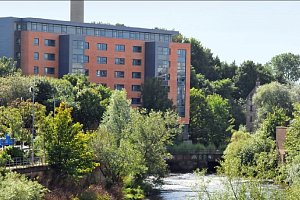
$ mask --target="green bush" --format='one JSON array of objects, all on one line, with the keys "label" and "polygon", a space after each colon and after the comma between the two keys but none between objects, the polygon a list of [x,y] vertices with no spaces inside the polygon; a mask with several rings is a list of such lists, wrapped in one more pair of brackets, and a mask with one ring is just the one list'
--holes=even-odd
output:
[{"label": "green bush", "polygon": [[38,183],[39,182],[28,180],[25,176],[15,173],[16,172],[11,172],[4,175],[0,175],[0,199],[3,200],[39,200],[43,199],[43,197],[48,190]]},{"label": "green bush", "polygon": [[5,151],[0,150],[0,167],[4,167],[8,160],[9,161],[11,158],[11,156]]}]

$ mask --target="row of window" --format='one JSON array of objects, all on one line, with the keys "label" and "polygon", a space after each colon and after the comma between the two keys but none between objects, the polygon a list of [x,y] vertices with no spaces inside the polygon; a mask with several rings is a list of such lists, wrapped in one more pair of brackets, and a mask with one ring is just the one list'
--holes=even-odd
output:
[{"label": "row of window", "polygon": [[42,23],[26,22],[22,23],[18,23],[17,26],[17,30],[26,30],[46,32],[52,32],[61,34],[84,35],[96,36],[114,38],[120,38],[136,40],[153,41],[167,42],[171,42],[172,38],[171,34],[162,34],[142,32],[125,31],[108,29],[91,28],[83,27],[68,26],[64,25]]},{"label": "row of window", "polygon": [[[49,53],[44,53],[44,60],[55,61],[55,54]],[[34,60],[39,60],[39,53],[38,52],[34,52]]]},{"label": "row of window", "polygon": [[[136,92],[140,92],[141,90],[141,85],[131,85],[131,91]],[[115,90],[121,90],[125,88],[124,84],[115,84],[114,87]],[[107,86],[107,84],[103,84],[102,82],[102,85]]]},{"label": "row of window", "polygon": [[[51,67],[44,67],[44,74],[48,74],[52,75],[55,74],[55,68]],[[39,68],[38,66],[34,66],[34,74],[39,74],[40,73]]]},{"label": "row of window", "polygon": [[[89,49],[89,43],[81,40],[74,40],[73,43],[73,48],[76,49]],[[97,49],[101,51],[107,51],[108,47],[108,44],[106,43],[97,43]],[[118,52],[125,52],[125,45],[121,44],[116,44],[115,47],[115,51]],[[142,51],[142,47],[140,46],[133,46],[132,51],[136,53],[141,53]]]},{"label": "row of window", "polygon": [[[44,45],[47,46],[55,47],[56,43],[55,45],[55,40],[47,39],[44,40]],[[39,38],[34,38],[34,46],[39,46],[40,44]]]},{"label": "row of window", "polygon": [[[108,58],[106,57],[97,57],[97,63],[100,64],[107,64],[108,60]],[[113,62],[117,65],[125,65],[125,58],[115,58],[115,62]],[[140,59],[133,59],[132,61],[132,65],[135,66],[141,66],[142,64],[142,60]],[[88,58],[84,59],[88,61],[89,60],[88,56],[83,56]]]},{"label": "row of window", "polygon": [[[97,70],[96,72],[96,76],[99,77],[107,77],[107,70]],[[123,71],[115,71],[114,73],[114,77],[117,78],[124,78],[125,76],[125,72]],[[132,78],[139,79],[140,79],[142,75],[141,72],[132,72]]]}]

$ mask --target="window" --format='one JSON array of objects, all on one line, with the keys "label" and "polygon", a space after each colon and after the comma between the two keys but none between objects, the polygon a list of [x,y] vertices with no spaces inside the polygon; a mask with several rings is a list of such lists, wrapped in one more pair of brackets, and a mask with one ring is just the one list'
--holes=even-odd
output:
[{"label": "window", "polygon": [[99,29],[95,29],[94,32],[95,37],[96,36],[100,36],[100,30]]},{"label": "window", "polygon": [[186,50],[184,49],[178,49],[177,53],[179,57],[185,57],[186,55]]},{"label": "window", "polygon": [[85,76],[89,76],[89,69],[85,69],[85,73],[84,71]]},{"label": "window", "polygon": [[135,104],[141,104],[141,99],[139,98],[132,98],[132,102],[130,103]]},{"label": "window", "polygon": [[141,39],[140,38],[140,36],[139,32],[130,32],[130,39],[137,40]]},{"label": "window", "polygon": [[97,70],[96,72],[96,76],[99,77],[107,77],[107,70]]},{"label": "window", "polygon": [[165,60],[160,60],[158,66],[158,68],[162,68],[165,69],[169,68],[169,61]]},{"label": "window", "polygon": [[133,52],[141,53],[142,51],[142,47],[140,46],[133,46]]},{"label": "window", "polygon": [[48,25],[46,24],[42,24],[42,31],[44,32],[48,32]]},{"label": "window", "polygon": [[141,91],[141,85],[132,85],[132,91]]},{"label": "window", "polygon": [[253,105],[250,105],[250,111],[253,111]]},{"label": "window", "polygon": [[39,44],[39,38],[34,38],[34,46],[38,46]]},{"label": "window", "polygon": [[61,33],[67,33],[67,26],[62,26],[61,29]]},{"label": "window", "polygon": [[17,24],[17,29],[19,32],[22,28],[21,24]]},{"label": "window", "polygon": [[52,67],[45,67],[44,70],[45,74],[55,74],[55,69]]},{"label": "window", "polygon": [[37,30],[37,23],[31,23],[31,30],[34,30],[32,31]]},{"label": "window", "polygon": [[80,40],[74,40],[73,43],[73,48],[76,49],[84,49],[84,42]]},{"label": "window", "polygon": [[38,52],[34,52],[34,60],[39,60],[39,53]]},{"label": "window", "polygon": [[102,86],[107,87],[107,84],[105,83],[100,83]]},{"label": "window", "polygon": [[85,56],[85,54],[83,58],[84,63],[89,63],[89,56]]},{"label": "window", "polygon": [[103,51],[107,51],[107,44],[105,43],[98,43],[97,45],[97,49]]},{"label": "window", "polygon": [[100,64],[107,64],[107,57],[97,57],[97,63]]},{"label": "window", "polygon": [[136,66],[140,66],[142,62],[141,63],[141,59],[133,59],[133,61],[132,65]]},{"label": "window", "polygon": [[44,59],[47,60],[54,61],[55,59],[55,54],[47,53],[44,54]]},{"label": "window", "polygon": [[115,78],[124,78],[124,73],[125,75],[124,71],[115,71]]},{"label": "window", "polygon": [[76,27],[76,34],[81,35],[82,35],[82,31],[83,33],[82,27]]},{"label": "window", "polygon": [[141,72],[132,72],[132,78],[136,78],[140,79],[141,77]]},{"label": "window", "polygon": [[39,67],[38,66],[34,66],[34,74],[39,74]]},{"label": "window", "polygon": [[83,63],[84,61],[84,56],[81,54],[73,54],[72,57],[72,62],[75,63]]},{"label": "window", "polygon": [[21,59],[21,53],[20,52],[16,52],[16,57],[17,59]]},{"label": "window", "polygon": [[115,90],[120,90],[124,89],[124,84],[115,84],[114,87]]},{"label": "window", "polygon": [[48,32],[54,32],[54,25],[53,24],[49,24],[48,27]]},{"label": "window", "polygon": [[45,46],[53,46],[54,48],[55,44],[55,40],[45,39]]},{"label": "window", "polygon": [[123,38],[123,31],[118,31],[117,34],[118,39],[119,38]]},{"label": "window", "polygon": [[115,58],[115,64],[122,65],[126,64],[125,63],[125,58]]},{"label": "window", "polygon": [[18,38],[16,40],[16,45],[20,45],[21,44],[21,40],[22,39]]},{"label": "window", "polygon": [[89,42],[85,42],[84,45],[84,49],[89,49]]},{"label": "window", "polygon": [[126,51],[125,50],[125,45],[116,44],[115,47],[115,51],[122,52]]},{"label": "window", "polygon": [[161,55],[169,55],[170,53],[170,51],[168,47],[158,47],[158,54]]}]

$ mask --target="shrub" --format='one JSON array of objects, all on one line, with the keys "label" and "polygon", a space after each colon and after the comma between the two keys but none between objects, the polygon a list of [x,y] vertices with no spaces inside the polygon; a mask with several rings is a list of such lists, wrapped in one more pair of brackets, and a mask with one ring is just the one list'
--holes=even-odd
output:
[{"label": "shrub", "polygon": [[11,172],[4,175],[5,176],[0,175],[0,199],[3,200],[12,200],[10,199],[17,200],[41,200],[47,191],[47,189],[45,188],[37,182],[35,181],[28,180],[25,176],[18,174],[14,172]]}]

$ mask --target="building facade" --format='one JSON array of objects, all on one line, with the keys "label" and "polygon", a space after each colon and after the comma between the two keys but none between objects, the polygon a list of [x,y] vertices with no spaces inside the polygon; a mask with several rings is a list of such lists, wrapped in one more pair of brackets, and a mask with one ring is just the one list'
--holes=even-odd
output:
[{"label": "building facade", "polygon": [[132,100],[133,107],[141,105],[141,94],[140,90],[145,78],[158,77],[162,78],[165,86],[169,88],[169,98],[172,99],[184,124],[189,125],[189,112],[190,102],[189,98],[190,78],[190,44],[176,43],[172,43],[172,37],[180,33],[175,31],[171,31],[156,29],[135,28],[123,26],[117,26],[102,24],[93,24],[54,20],[31,18],[18,18],[9,17],[5,18],[0,18],[0,56],[12,57],[17,61],[17,65],[21,68],[24,74],[28,75],[32,74],[50,76],[59,78],[66,74],[73,73],[82,73],[86,74],[91,82],[102,84],[114,89],[126,89],[128,98]]},{"label": "building facade", "polygon": [[246,99],[246,128],[248,132],[252,132],[251,133],[255,131],[255,122],[257,119],[257,112],[256,107],[253,102],[253,97],[257,90],[260,86],[260,82],[261,81],[257,80],[255,86],[252,90],[248,95]]}]

